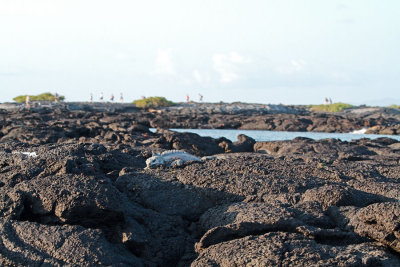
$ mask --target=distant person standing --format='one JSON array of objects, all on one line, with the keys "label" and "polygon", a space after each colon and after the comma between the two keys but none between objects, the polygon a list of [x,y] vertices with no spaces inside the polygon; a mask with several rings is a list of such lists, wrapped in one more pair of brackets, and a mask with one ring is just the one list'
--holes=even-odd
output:
[{"label": "distant person standing", "polygon": [[199,101],[202,102],[203,100],[203,95],[199,94]]},{"label": "distant person standing", "polygon": [[100,97],[100,101],[103,101],[104,96],[103,98],[103,92],[101,92]]},{"label": "distant person standing", "polygon": [[114,95],[112,93],[110,99],[113,103],[114,99]]},{"label": "distant person standing", "polygon": [[57,92],[55,94],[54,101],[57,102],[59,101],[59,96]]},{"label": "distant person standing", "polygon": [[327,97],[325,97],[325,105],[329,104],[329,101]]},{"label": "distant person standing", "polygon": [[186,100],[188,104],[190,100],[189,94],[186,94]]},{"label": "distant person standing", "polygon": [[123,102],[124,101],[123,94],[124,93],[120,93],[120,102]]},{"label": "distant person standing", "polygon": [[93,93],[90,93],[90,102],[93,102]]},{"label": "distant person standing", "polygon": [[30,96],[28,95],[26,95],[26,101],[25,99],[26,108],[29,109],[30,109]]},{"label": "distant person standing", "polygon": [[329,104],[332,104],[332,100],[333,99],[329,98]]}]

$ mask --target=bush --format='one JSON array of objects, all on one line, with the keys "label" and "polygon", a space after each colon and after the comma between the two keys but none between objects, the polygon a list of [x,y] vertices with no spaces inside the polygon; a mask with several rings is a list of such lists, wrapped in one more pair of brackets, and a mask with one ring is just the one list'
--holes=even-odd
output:
[{"label": "bush", "polygon": [[352,108],[355,106],[348,104],[339,102],[339,103],[316,105],[311,105],[310,108],[313,111],[332,112],[338,112],[343,110],[345,109]]},{"label": "bush", "polygon": [[392,105],[388,106],[388,108],[399,109],[400,109],[400,105]]},{"label": "bush", "polygon": [[136,100],[133,103],[139,108],[152,108],[165,107],[177,105],[173,102],[168,100],[164,97],[149,97],[147,98]]},{"label": "bush", "polygon": [[[52,94],[47,92],[48,93],[43,93],[39,95],[34,96],[30,95],[30,101],[54,101],[55,99],[55,95]],[[26,100],[26,96],[28,95],[21,95],[14,98],[13,99],[15,102],[20,103],[24,103]],[[63,96],[59,96],[57,100],[62,101],[66,98]]]}]

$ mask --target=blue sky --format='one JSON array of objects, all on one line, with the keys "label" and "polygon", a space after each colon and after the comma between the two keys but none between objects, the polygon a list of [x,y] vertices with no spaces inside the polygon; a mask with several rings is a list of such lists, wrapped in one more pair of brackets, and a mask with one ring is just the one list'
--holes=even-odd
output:
[{"label": "blue sky", "polygon": [[47,91],[64,95],[68,101],[88,101],[92,92],[96,101],[102,91],[107,100],[112,93],[118,97],[122,91],[125,101],[131,101],[142,96],[163,96],[175,101],[185,101],[187,93],[195,101],[201,93],[207,102],[236,101],[263,103],[303,104],[322,103],[326,96],[334,101],[374,105],[400,103],[400,15],[400,1],[349,0],[345,1],[297,0],[290,1],[252,0],[247,1],[223,0],[180,1],[176,0],[163,1],[41,0],[1,0],[0,7],[0,102],[11,101],[14,96],[22,94],[38,94]]}]

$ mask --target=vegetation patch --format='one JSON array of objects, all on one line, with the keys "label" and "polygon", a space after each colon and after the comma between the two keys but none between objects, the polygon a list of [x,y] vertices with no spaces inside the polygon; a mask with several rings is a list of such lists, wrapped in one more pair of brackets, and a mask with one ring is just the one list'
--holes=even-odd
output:
[{"label": "vegetation patch", "polygon": [[168,100],[164,97],[147,97],[149,98],[138,99],[140,100],[135,100],[133,103],[139,108],[152,108],[165,107],[177,105],[173,102],[169,100]]},{"label": "vegetation patch", "polygon": [[[29,95],[29,100],[32,101],[55,101],[55,95],[47,92],[39,95],[33,96],[34,95]],[[26,100],[26,96],[28,95],[21,95],[14,98],[13,99],[15,102],[20,103],[24,103]],[[58,100],[61,101],[62,101],[66,98],[63,96],[58,96]]]},{"label": "vegetation patch", "polygon": [[312,111],[323,112],[337,112],[350,108],[354,108],[355,106],[348,104],[338,102],[340,103],[327,104],[315,105],[311,105],[309,106]]},{"label": "vegetation patch", "polygon": [[388,106],[388,108],[400,109],[400,105],[393,105],[395,104]]}]

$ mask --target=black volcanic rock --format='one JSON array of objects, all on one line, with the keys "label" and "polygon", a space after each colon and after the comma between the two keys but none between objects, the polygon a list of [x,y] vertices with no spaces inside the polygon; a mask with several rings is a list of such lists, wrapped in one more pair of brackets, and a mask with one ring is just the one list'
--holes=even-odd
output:
[{"label": "black volcanic rock", "polygon": [[230,152],[253,152],[253,149],[254,145],[256,142],[254,139],[243,134],[241,134],[237,136],[238,140],[238,141],[232,143],[232,147]]},{"label": "black volcanic rock", "polygon": [[99,265],[106,266],[117,265],[121,266],[125,265],[144,266],[142,261],[123,247],[110,243],[105,237],[100,230],[85,228],[81,226],[63,225],[45,225],[27,221],[17,221],[0,219],[0,238],[2,245],[0,248],[0,264],[3,266],[13,266],[17,265],[32,266],[41,266],[45,265],[49,266],[78,265],[88,266]]},{"label": "black volcanic rock", "polygon": [[271,232],[261,235],[251,235],[241,238],[217,244],[201,252],[198,258],[193,262],[191,266],[221,266],[225,267],[234,265],[239,266],[303,266],[395,266],[399,265],[400,261],[382,246],[376,243],[365,243],[343,246],[334,246],[327,244],[319,243],[300,234],[284,232],[279,231],[277,232]]},{"label": "black volcanic rock", "polygon": [[[159,129],[157,133],[150,132],[148,126],[155,125],[207,128],[242,127],[293,130],[349,131],[362,128],[364,123],[371,127],[378,126],[383,129],[393,127],[398,114],[380,110],[331,114],[313,114],[307,111],[288,107],[236,103],[208,105],[185,105],[157,110],[153,112],[124,107],[125,112],[118,112],[115,106],[83,105],[88,111],[82,111],[82,105],[48,108],[40,108],[0,111],[0,265],[9,266],[82,266],[104,265],[109,266],[267,266],[271,265],[296,266],[400,266],[399,226],[400,208],[400,147],[398,141],[388,138],[354,140],[347,143],[336,139],[314,140],[306,138],[296,138],[290,141],[259,142],[240,134],[236,143],[224,138],[215,139],[190,133],[180,133]],[[207,160],[176,168],[145,169],[145,161],[153,152],[178,148],[198,156],[209,156]]]},{"label": "black volcanic rock", "polygon": [[225,141],[231,142],[225,138],[214,139],[210,137],[202,137],[198,134],[186,132],[182,133],[175,132],[171,131],[163,130],[162,135],[153,145],[155,147],[161,148],[169,150],[183,150],[192,154],[199,156],[213,155],[214,154],[222,153],[225,151],[218,144]]}]

